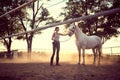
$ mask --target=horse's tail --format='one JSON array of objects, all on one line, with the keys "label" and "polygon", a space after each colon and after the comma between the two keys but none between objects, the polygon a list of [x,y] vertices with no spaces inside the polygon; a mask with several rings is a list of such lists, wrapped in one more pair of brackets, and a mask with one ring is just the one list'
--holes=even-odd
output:
[{"label": "horse's tail", "polygon": [[102,46],[104,42],[101,40],[100,46],[100,50],[99,54],[102,58],[103,55],[102,48]]}]

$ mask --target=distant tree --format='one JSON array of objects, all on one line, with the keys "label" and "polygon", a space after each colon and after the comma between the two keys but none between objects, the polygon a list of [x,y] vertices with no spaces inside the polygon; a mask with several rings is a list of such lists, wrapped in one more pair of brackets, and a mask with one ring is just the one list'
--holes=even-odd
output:
[{"label": "distant tree", "polygon": [[[40,27],[40,25],[39,24],[43,22],[44,22],[48,23],[49,21],[49,23],[53,21],[54,19],[53,18],[48,15],[50,15],[47,9],[43,7],[42,2],[39,0],[35,0],[37,1],[33,3],[28,6],[27,6],[24,8],[23,9],[24,15],[19,14],[19,18],[21,22],[23,30],[26,31],[34,29]],[[22,36],[21,39],[25,39],[27,43],[27,47],[28,53],[31,53],[32,49],[32,44],[34,35],[40,33],[40,32],[41,31],[37,32],[26,33],[25,36]]]},{"label": "distant tree", "polygon": [[[65,4],[68,6],[64,7],[64,12],[60,14],[63,15],[65,17],[64,20],[71,19],[71,18],[75,18],[84,16],[97,13],[98,12],[99,12],[112,9],[115,8],[120,7],[119,5],[119,1],[117,0],[70,0]],[[108,38],[109,40],[112,36],[116,36],[118,33],[117,28],[115,27],[119,27],[118,24],[119,23],[120,23],[119,19],[120,17],[116,17],[118,16],[116,15],[120,15],[120,13],[117,13],[115,14],[116,16],[112,16],[112,18],[111,15],[107,16],[103,16],[97,17],[93,19],[89,19],[82,21],[83,22],[78,25],[82,28],[83,32],[87,34],[88,35],[96,35],[100,36],[103,40],[105,42]],[[111,23],[111,22],[114,18],[115,20],[115,21]],[[117,21],[117,25],[115,25],[116,23]],[[110,21],[110,16],[111,18],[111,19]],[[118,6],[115,6],[116,5]],[[114,6],[116,7],[113,7]]]}]

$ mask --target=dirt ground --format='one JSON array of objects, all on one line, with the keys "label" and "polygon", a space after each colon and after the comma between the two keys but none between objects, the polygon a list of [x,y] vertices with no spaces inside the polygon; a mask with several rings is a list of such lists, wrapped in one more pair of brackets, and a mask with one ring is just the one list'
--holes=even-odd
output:
[{"label": "dirt ground", "polygon": [[86,58],[86,65],[81,65],[83,64],[78,65],[77,62],[78,58],[77,54],[61,54],[60,57],[60,62],[61,66],[50,66],[49,63],[50,55],[42,54],[38,54],[40,55],[34,55],[34,57],[32,56],[30,60],[25,58],[25,57],[16,58],[12,59],[0,59],[0,80],[120,80],[120,56],[103,56],[101,60],[101,65],[92,65],[93,57],[92,55],[87,55]]}]

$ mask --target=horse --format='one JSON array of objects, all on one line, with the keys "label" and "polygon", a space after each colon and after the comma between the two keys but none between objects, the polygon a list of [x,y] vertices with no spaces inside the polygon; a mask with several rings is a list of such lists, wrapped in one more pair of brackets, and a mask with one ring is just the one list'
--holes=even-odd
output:
[{"label": "horse", "polygon": [[85,65],[85,49],[92,49],[94,56],[93,64],[97,63],[96,62],[97,52],[99,52],[98,57],[98,64],[100,64],[100,60],[102,51],[102,42],[100,37],[94,35],[92,36],[88,36],[82,32],[78,26],[74,23],[70,24],[69,32],[69,36],[73,36],[71,35],[75,34],[76,42],[76,44],[78,52],[79,56],[78,54],[79,58],[78,63],[79,65],[81,61],[81,49],[83,52],[82,57],[83,55],[83,60],[82,64]]}]

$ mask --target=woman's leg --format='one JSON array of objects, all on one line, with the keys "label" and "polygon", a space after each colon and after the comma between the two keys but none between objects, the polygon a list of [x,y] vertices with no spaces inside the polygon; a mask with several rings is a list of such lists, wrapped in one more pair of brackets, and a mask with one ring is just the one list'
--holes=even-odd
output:
[{"label": "woman's leg", "polygon": [[53,65],[53,61],[56,49],[56,45],[53,41],[53,51],[50,62],[50,65]]},{"label": "woman's leg", "polygon": [[57,50],[56,59],[56,65],[59,65],[59,56],[60,46],[60,42],[57,42],[57,47],[56,45]]}]

